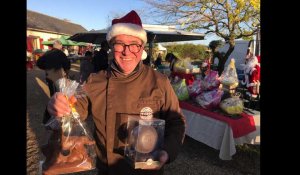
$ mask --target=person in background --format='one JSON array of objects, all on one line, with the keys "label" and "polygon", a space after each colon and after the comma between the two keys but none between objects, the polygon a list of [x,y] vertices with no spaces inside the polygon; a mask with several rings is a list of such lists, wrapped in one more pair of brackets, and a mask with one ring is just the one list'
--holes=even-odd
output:
[{"label": "person in background", "polygon": [[[122,175],[126,174],[135,175],[155,175],[163,174],[164,164],[174,161],[179,152],[185,136],[185,120],[180,108],[178,99],[167,77],[162,74],[143,64],[141,59],[145,45],[147,42],[147,32],[143,29],[141,19],[135,11],[132,11],[123,17],[112,21],[112,25],[109,29],[106,38],[110,45],[115,58],[107,70],[102,70],[95,74],[91,74],[83,88],[88,96],[80,98],[72,97],[72,101],[77,101],[74,106],[83,120],[90,114],[93,118],[95,122],[95,139],[97,143],[97,155],[99,159],[97,163],[99,174],[114,175]],[[122,125],[119,120],[126,122],[126,116],[133,115],[139,115],[141,111],[149,107],[152,111],[153,117],[165,120],[164,141],[163,150],[159,151],[160,160],[160,166],[154,169],[134,169],[127,161],[123,151],[119,151],[125,146],[120,137],[126,135],[126,131],[122,130]],[[71,112],[67,99],[62,93],[56,93],[50,100],[47,108],[50,116],[55,116],[59,118]],[[116,147],[116,143],[121,144]]]},{"label": "person in background", "polygon": [[154,63],[155,67],[158,68],[161,64],[162,66],[162,58],[161,53],[159,53],[157,58]]},{"label": "person in background", "polygon": [[67,48],[65,47],[63,47],[63,51],[68,58],[69,54],[69,53]]},{"label": "person in background", "polygon": [[71,65],[70,61],[62,50],[62,43],[58,40],[54,40],[53,45],[53,49],[48,51],[38,59],[37,64],[37,65],[40,69],[45,70],[46,76],[46,82],[49,88],[50,94],[51,97],[57,91],[55,83],[57,80],[63,77],[67,77],[69,71],[71,67]]},{"label": "person in background", "polygon": [[85,54],[85,56],[83,60],[81,61],[80,66],[80,84],[81,84],[85,83],[90,74],[94,72],[94,65],[92,63],[92,52],[90,51],[86,51]]},{"label": "person in background", "polygon": [[106,70],[108,66],[108,59],[109,43],[108,45],[107,41],[102,41],[101,46],[101,48],[99,52],[95,52],[93,59],[94,71],[97,72],[101,70]]},{"label": "person in background", "polygon": [[165,60],[171,64],[169,66],[171,71],[172,73],[174,71],[174,67],[175,63],[179,60],[178,59],[173,53],[168,53],[166,56]]}]

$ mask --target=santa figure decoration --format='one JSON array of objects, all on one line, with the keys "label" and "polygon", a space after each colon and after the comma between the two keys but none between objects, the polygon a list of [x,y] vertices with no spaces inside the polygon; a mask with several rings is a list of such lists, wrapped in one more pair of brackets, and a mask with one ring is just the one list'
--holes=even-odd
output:
[{"label": "santa figure decoration", "polygon": [[256,98],[259,93],[260,79],[260,56],[257,57],[253,55],[254,54],[250,52],[246,57],[246,64],[244,68],[244,72],[245,78],[242,82],[243,85],[247,85],[246,86],[249,92],[245,93],[251,97]]}]

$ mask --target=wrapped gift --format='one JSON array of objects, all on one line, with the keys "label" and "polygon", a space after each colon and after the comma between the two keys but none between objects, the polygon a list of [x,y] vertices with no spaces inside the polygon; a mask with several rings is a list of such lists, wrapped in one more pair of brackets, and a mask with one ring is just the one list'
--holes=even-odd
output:
[{"label": "wrapped gift", "polygon": [[229,89],[233,89],[237,87],[239,83],[237,74],[235,66],[235,62],[234,59],[231,59],[230,63],[225,69],[222,73],[220,77],[220,80],[221,82],[224,86],[225,87]]},{"label": "wrapped gift", "polygon": [[[74,104],[70,101],[71,112],[70,115],[64,116],[61,118],[60,125],[57,130],[53,131],[54,135],[49,139],[48,144],[43,147],[42,151],[46,158],[45,162],[43,164],[42,169],[44,175],[65,174],[80,172],[87,175],[90,171],[94,171],[96,164],[96,144],[85,122],[81,120],[79,115],[74,107]],[[67,99],[69,99],[74,95],[79,83],[65,78],[62,78],[57,81],[60,92],[64,94]],[[53,120],[57,120],[56,118],[52,118]],[[52,123],[52,120],[47,121]]]},{"label": "wrapped gift", "polygon": [[124,153],[127,160],[133,168],[138,169],[150,169],[155,168],[160,166],[159,158],[160,154],[159,154],[162,149],[164,138],[165,121],[161,119],[153,118],[152,115],[152,108],[146,107],[141,110],[140,116],[133,115],[128,117],[127,128],[128,136],[125,142],[125,149]]},{"label": "wrapped gift", "polygon": [[226,100],[221,101],[220,106],[221,109],[228,114],[232,115],[241,114],[243,111],[244,107],[242,99],[240,99],[238,93],[233,96],[233,97],[225,99]]},{"label": "wrapped gift", "polygon": [[211,110],[218,108],[219,104],[220,104],[221,98],[223,94],[223,91],[219,89],[213,89],[215,90],[203,92],[199,95],[196,98],[196,102],[202,106],[202,107],[206,109]]}]

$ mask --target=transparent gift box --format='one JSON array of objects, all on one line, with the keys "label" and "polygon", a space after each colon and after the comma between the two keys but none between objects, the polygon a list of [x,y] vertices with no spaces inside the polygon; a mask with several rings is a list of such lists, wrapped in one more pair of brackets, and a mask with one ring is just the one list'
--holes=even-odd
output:
[{"label": "transparent gift box", "polygon": [[126,139],[124,153],[127,161],[131,164],[133,168],[138,169],[149,169],[157,167],[160,165],[159,158],[159,154],[162,149],[164,138],[165,121],[161,119],[153,118],[152,117],[146,118],[142,116],[130,115],[132,116],[128,116],[127,128],[128,136]]}]

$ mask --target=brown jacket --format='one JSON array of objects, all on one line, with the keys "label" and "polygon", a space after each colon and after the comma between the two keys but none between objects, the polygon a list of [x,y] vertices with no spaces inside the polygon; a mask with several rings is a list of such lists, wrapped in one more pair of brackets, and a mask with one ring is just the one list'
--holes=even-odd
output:
[{"label": "brown jacket", "polygon": [[122,155],[121,147],[125,145],[120,137],[120,132],[126,121],[127,114],[139,114],[143,107],[150,107],[153,111],[153,116],[165,120],[165,132],[164,149],[169,155],[169,162],[173,161],[176,157],[183,142],[185,131],[185,121],[180,109],[178,99],[173,90],[167,77],[145,65],[140,62],[137,70],[133,73],[127,76],[123,76],[118,70],[112,68],[109,80],[107,82],[107,71],[101,71],[96,74],[92,74],[89,78],[85,88],[87,92],[89,99],[85,98],[78,99],[76,109],[84,119],[87,115],[88,102],[90,102],[90,111],[95,123],[96,129],[95,137],[98,149],[97,154],[100,161],[99,169],[104,169],[109,166],[106,173],[114,175],[125,174],[162,174],[163,170],[159,171],[151,171],[135,170],[129,166]]}]

